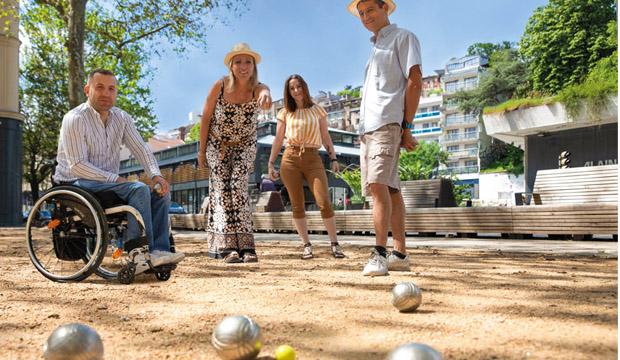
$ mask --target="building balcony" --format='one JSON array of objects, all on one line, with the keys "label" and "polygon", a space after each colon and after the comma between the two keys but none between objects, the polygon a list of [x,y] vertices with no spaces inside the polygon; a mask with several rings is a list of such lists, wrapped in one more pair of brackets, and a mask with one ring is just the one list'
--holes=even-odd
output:
[{"label": "building balcony", "polygon": [[477,158],[479,153],[477,148],[475,149],[471,149],[449,152],[449,158],[452,160],[462,159],[471,158]]},{"label": "building balcony", "polygon": [[478,132],[470,132],[472,133],[450,134],[446,135],[442,138],[439,140],[445,143],[463,142],[468,141],[476,141],[480,138]]},{"label": "building balcony", "polygon": [[475,89],[478,85],[478,82],[466,83],[460,82],[456,84],[446,84],[445,87],[445,93],[448,94],[452,94],[457,92],[458,91],[466,91]]},{"label": "building balcony", "polygon": [[439,175],[454,175],[465,174],[478,173],[479,169],[477,165],[475,166],[451,167],[445,168],[447,169],[442,169],[438,171]]},{"label": "building balcony", "polygon": [[414,118],[414,121],[424,120],[425,121],[429,119],[430,118],[442,116],[440,111],[430,111],[432,112],[417,113]]},{"label": "building balcony", "polygon": [[431,127],[433,128],[415,129],[411,131],[413,136],[417,137],[421,136],[430,135],[441,135],[442,131],[442,127]]},{"label": "building balcony", "polygon": [[445,121],[444,123],[445,127],[457,127],[462,125],[473,124],[477,124],[479,119],[475,116],[469,115],[462,115],[460,116],[454,116],[446,117]]}]

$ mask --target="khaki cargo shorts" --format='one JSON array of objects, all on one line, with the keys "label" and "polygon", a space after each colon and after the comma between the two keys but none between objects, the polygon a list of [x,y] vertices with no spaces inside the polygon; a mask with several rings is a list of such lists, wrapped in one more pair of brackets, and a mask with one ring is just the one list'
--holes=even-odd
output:
[{"label": "khaki cargo shorts", "polygon": [[391,193],[400,192],[400,182],[398,170],[401,136],[401,126],[397,123],[385,125],[378,129],[371,132],[366,133],[361,136],[360,157],[362,189],[362,195],[366,196],[370,195],[370,191],[369,184],[377,183],[387,185]]}]

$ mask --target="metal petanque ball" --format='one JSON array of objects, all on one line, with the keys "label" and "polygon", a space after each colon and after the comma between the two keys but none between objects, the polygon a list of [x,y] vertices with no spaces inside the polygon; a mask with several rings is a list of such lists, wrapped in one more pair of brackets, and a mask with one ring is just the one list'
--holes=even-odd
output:
[{"label": "metal petanque ball", "polygon": [[49,360],[102,360],[104,353],[103,343],[97,332],[89,326],[77,323],[74,323],[61,326],[55,329],[49,337],[44,345],[44,359]]},{"label": "metal petanque ball", "polygon": [[387,360],[442,360],[442,357],[440,353],[431,347],[427,345],[418,343],[410,343],[401,346],[392,351],[388,356]]},{"label": "metal petanque ball", "polygon": [[262,346],[260,330],[259,326],[249,318],[244,316],[228,316],[221,321],[214,330],[212,337],[212,343],[220,357],[225,360],[231,360],[254,359],[259,353]]},{"label": "metal petanque ball", "polygon": [[420,305],[422,301],[422,293],[420,288],[413,283],[409,282],[404,282],[402,283],[396,284],[392,290],[392,303],[399,311],[404,312],[408,312],[416,310]]}]

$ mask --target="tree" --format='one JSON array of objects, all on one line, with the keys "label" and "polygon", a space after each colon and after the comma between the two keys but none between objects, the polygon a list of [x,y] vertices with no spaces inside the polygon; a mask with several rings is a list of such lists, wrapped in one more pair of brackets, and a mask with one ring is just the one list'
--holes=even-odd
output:
[{"label": "tree", "polygon": [[538,8],[530,18],[520,42],[520,51],[526,62],[530,71],[533,89],[542,93],[555,94],[565,87],[581,83],[599,59],[610,56],[615,49],[609,45],[607,32],[608,24],[617,18],[617,5],[615,0],[550,0],[546,6]]},{"label": "tree", "polygon": [[454,97],[460,110],[464,112],[479,115],[484,107],[496,105],[516,97],[524,96],[528,93],[530,88],[529,77],[529,72],[526,65],[519,56],[518,52],[515,48],[499,50],[490,53],[489,64],[487,71],[481,74],[479,84],[477,88],[467,91],[460,91],[456,93]]},{"label": "tree", "polygon": [[68,87],[70,106],[75,107],[85,100],[82,90],[85,78],[85,42],[89,34],[88,20],[90,12],[98,12],[102,32],[97,34],[113,44],[116,51],[123,51],[126,47],[140,43],[145,51],[141,54],[148,60],[149,55],[159,53],[162,39],[180,54],[189,45],[205,44],[207,30],[210,25],[204,19],[218,17],[212,10],[221,7],[238,14],[245,6],[246,0],[192,0],[170,1],[148,0],[115,0],[107,3],[84,0],[32,0],[26,2],[26,6],[30,5],[43,6],[56,11],[64,26],[67,36],[64,45],[67,53]]},{"label": "tree", "polygon": [[337,92],[337,95],[341,97],[355,98],[359,98],[360,96],[361,87],[359,87],[353,88],[352,85],[346,85],[344,89],[341,91]]},{"label": "tree", "polygon": [[[132,115],[138,129],[145,140],[153,135],[157,122],[152,112],[152,102],[148,83],[154,71],[147,65],[151,57],[163,53],[157,46],[159,40],[167,40],[173,47],[174,51],[182,52],[185,46],[205,42],[208,25],[202,18],[217,6],[223,6],[237,13],[241,10],[233,4],[238,3],[244,4],[246,0],[196,1],[187,1],[163,3],[154,0],[144,1],[116,1],[113,6],[85,0],[33,0],[24,2],[21,20],[24,34],[27,39],[21,70],[22,110],[27,117],[24,127],[24,177],[30,183],[34,198],[38,197],[40,183],[49,176],[51,162],[55,156],[59,129],[63,115],[70,109],[83,101],[84,68],[107,68],[115,72],[119,81],[119,93],[117,105]],[[82,4],[85,10],[82,16]]]},{"label": "tree", "polygon": [[401,152],[399,160],[399,176],[401,181],[430,179],[432,176],[434,171],[438,168],[440,164],[445,164],[448,159],[449,155],[446,151],[442,150],[439,144],[433,141],[429,142],[422,141],[413,152]]},{"label": "tree", "polygon": [[197,122],[190,130],[189,134],[186,137],[185,142],[188,143],[198,141],[200,140],[200,135],[201,123]]},{"label": "tree", "polygon": [[468,47],[467,51],[467,55],[470,56],[476,55],[485,57],[485,58],[489,59],[494,52],[502,50],[508,50],[514,48],[514,43],[507,41],[503,41],[495,44],[491,43],[476,43]]}]

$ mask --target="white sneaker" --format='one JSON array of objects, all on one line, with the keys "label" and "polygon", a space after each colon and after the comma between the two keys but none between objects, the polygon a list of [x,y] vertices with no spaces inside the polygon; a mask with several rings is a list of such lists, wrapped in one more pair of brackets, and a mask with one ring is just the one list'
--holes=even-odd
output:
[{"label": "white sneaker", "polygon": [[410,271],[410,262],[409,255],[408,255],[403,259],[402,259],[395,255],[391,253],[390,254],[387,259],[388,269],[390,271]]},{"label": "white sneaker", "polygon": [[373,249],[369,260],[363,270],[363,276],[384,276],[388,274],[387,258],[382,256],[378,253],[376,249]]},{"label": "white sneaker", "polygon": [[148,258],[146,253],[142,252],[139,252],[138,254],[133,257],[133,261],[136,267],[135,269],[135,273],[133,274],[137,275],[142,273],[149,269],[149,266],[147,262]]},{"label": "white sneaker", "polygon": [[169,252],[167,251],[155,250],[150,253],[152,267],[156,267],[167,264],[175,264],[179,262],[184,259],[185,255],[179,252],[175,253]]}]

